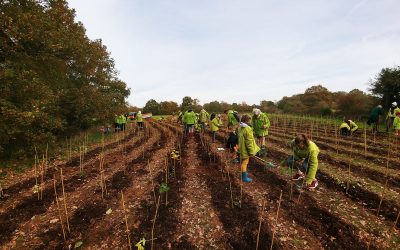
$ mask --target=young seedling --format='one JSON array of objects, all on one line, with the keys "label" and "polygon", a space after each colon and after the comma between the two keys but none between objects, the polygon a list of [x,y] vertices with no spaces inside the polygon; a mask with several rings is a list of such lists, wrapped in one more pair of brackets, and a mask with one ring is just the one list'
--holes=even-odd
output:
[{"label": "young seedling", "polygon": [[59,203],[58,198],[56,186],[56,179],[55,174],[53,174],[53,178],[54,182],[53,180],[54,185],[55,199],[60,222],[62,230],[64,241],[66,240],[66,235],[64,227],[64,224],[62,218],[62,214]]},{"label": "young seedling", "polygon": [[126,227],[126,231],[128,240],[129,249],[132,250],[132,248],[130,236],[130,232],[129,228],[128,223],[126,212],[124,198],[123,193],[121,190],[121,195],[122,203],[123,213]]},{"label": "young seedling", "polygon": [[275,220],[275,226],[273,232],[271,241],[270,250],[274,249],[273,248],[274,241],[276,230],[277,229],[279,213],[282,199],[282,189],[280,194],[278,206]]},{"label": "young seedling", "polygon": [[[161,195],[159,195],[158,200],[156,204],[156,208],[155,215],[153,221],[151,233],[151,238],[154,239],[154,229],[157,216],[158,212],[159,205],[160,201]],[[153,250],[153,239],[151,242],[151,249]]]},{"label": "young seedling", "polygon": [[264,199],[262,207],[261,214],[259,222],[258,232],[257,237],[256,246],[256,250],[258,250],[259,244],[259,238],[261,230],[261,227],[264,215],[265,205],[266,201]]},{"label": "young seedling", "polygon": [[64,187],[63,178],[62,167],[60,171],[62,187],[63,195],[64,206],[65,214],[67,223],[67,227],[69,233],[70,232],[70,228],[68,216],[67,203],[65,191]]},{"label": "young seedling", "polygon": [[152,172],[149,161],[148,159],[148,163],[147,163],[149,171],[151,182],[152,192],[153,190],[154,201],[156,204],[156,196],[155,192],[154,183],[152,176],[153,176],[152,173]]}]

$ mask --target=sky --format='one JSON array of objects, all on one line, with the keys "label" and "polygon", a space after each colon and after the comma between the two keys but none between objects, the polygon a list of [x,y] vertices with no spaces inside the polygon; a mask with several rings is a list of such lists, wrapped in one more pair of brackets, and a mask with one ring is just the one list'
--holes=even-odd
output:
[{"label": "sky", "polygon": [[308,87],[320,84],[332,91],[349,91],[356,88],[364,91],[368,91],[368,82],[372,79],[385,67],[395,67],[400,65],[400,0],[394,0],[201,0],[68,0],[70,7],[76,9],[76,20],[82,22],[90,39],[102,39],[115,62],[121,80],[126,82],[131,91],[128,101],[131,105],[142,107],[150,98],[159,101],[175,101],[180,104],[184,95],[199,99],[201,104],[216,100],[221,101],[254,104],[258,104],[262,100],[279,101],[282,97],[305,92]]}]

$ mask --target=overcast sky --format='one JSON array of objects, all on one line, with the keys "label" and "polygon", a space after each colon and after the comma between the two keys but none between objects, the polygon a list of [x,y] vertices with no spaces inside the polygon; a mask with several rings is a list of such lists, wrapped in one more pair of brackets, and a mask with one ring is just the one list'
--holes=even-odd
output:
[{"label": "overcast sky", "polygon": [[181,103],[181,98],[187,95],[198,99],[203,103],[215,100],[231,102],[246,102],[250,104],[257,104],[262,100],[278,101],[284,96],[301,93],[310,86],[320,84],[332,91],[349,91],[355,88],[367,91],[369,79],[374,78],[383,67],[392,67],[400,65],[400,0],[394,0],[202,0],[68,0],[71,7],[76,10],[77,19],[83,23],[91,40],[101,38],[114,59],[122,80],[126,82],[131,91],[128,101],[131,105],[142,106],[151,98],[158,101],[171,100]]}]

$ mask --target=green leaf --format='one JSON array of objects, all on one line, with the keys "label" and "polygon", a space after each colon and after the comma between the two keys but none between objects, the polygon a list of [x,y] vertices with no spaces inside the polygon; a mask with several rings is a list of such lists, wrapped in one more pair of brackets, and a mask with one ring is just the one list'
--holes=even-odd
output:
[{"label": "green leaf", "polygon": [[110,207],[106,212],[107,215],[112,213],[112,209]]},{"label": "green leaf", "polygon": [[166,183],[163,183],[160,185],[159,192],[162,193],[166,192],[170,189]]},{"label": "green leaf", "polygon": [[77,243],[76,241],[74,248],[76,249],[82,246],[83,245],[83,241],[78,241]]}]

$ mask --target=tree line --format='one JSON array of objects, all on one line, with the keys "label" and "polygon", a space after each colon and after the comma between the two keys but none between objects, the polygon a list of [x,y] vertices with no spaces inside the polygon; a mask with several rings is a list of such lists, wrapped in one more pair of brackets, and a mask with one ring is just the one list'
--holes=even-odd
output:
[{"label": "tree line", "polygon": [[354,89],[349,92],[340,91],[338,92],[332,92],[320,85],[311,86],[303,93],[293,95],[289,97],[285,96],[280,100],[276,102],[263,100],[258,104],[249,105],[245,102],[239,103],[229,103],[222,101],[214,101],[200,105],[198,99],[187,96],[183,98],[181,103],[170,101],[157,102],[156,100],[152,99],[147,102],[143,108],[143,112],[150,112],[156,115],[160,115],[176,113],[180,110],[184,111],[190,109],[198,112],[203,108],[210,112],[222,113],[225,110],[231,109],[240,112],[251,112],[253,108],[260,108],[262,111],[270,113],[287,113],[305,115],[346,117],[348,119],[366,120],[372,108],[380,103],[387,111],[390,107],[391,103],[395,101],[400,103],[400,67],[393,68],[385,68],[373,79],[369,83],[369,92],[367,93],[357,89]]},{"label": "tree line", "polygon": [[82,23],[75,21],[75,11],[69,8],[67,2],[63,0],[11,0],[0,2],[1,19],[0,26],[0,157],[16,157],[33,151],[35,147],[41,147],[45,144],[54,142],[59,138],[71,135],[112,118],[115,113],[127,111],[126,97],[131,93],[125,83],[119,79],[113,60],[101,40],[91,40],[87,37],[85,29]]}]

